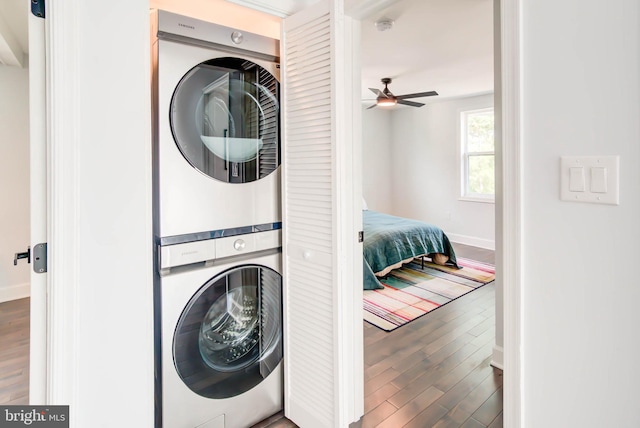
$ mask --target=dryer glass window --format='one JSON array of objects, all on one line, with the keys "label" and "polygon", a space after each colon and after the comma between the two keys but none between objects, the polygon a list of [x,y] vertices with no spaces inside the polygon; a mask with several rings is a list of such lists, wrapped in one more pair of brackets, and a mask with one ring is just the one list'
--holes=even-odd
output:
[{"label": "dryer glass window", "polygon": [[179,375],[189,388],[200,395],[210,398],[226,398],[241,394],[257,385],[274,370],[282,358],[283,351],[282,338],[282,285],[281,276],[273,270],[261,266],[249,265],[232,269],[208,281],[189,302],[178,322],[174,338],[174,361]]},{"label": "dryer glass window", "polygon": [[186,160],[195,168],[214,179],[230,183],[243,183],[255,181],[267,176],[280,165],[279,83],[269,71],[250,61],[236,58],[218,58],[201,63],[192,69],[182,78],[175,91],[171,102],[170,121],[175,141]]}]

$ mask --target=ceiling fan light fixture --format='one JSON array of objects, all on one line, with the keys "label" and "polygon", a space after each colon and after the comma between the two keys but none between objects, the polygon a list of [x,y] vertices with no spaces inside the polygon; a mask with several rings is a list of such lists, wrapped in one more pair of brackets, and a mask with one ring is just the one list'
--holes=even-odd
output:
[{"label": "ceiling fan light fixture", "polygon": [[375,88],[369,88],[370,91],[377,95],[376,103],[367,108],[370,109],[378,106],[387,107],[395,106],[397,104],[405,105],[415,107],[421,107],[426,104],[410,101],[407,100],[411,98],[417,98],[433,96],[437,96],[439,94],[435,91],[424,92],[399,95],[395,95],[388,89],[388,85],[392,82],[392,78],[382,78],[381,81],[385,86],[382,91]]},{"label": "ceiling fan light fixture", "polygon": [[393,106],[397,104],[397,100],[394,98],[378,98],[377,101],[377,105],[383,107],[388,107]]}]

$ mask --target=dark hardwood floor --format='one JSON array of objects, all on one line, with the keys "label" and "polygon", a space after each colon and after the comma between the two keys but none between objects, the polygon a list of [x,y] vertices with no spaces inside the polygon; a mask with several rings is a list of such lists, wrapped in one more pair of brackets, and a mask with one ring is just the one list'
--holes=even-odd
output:
[{"label": "dark hardwood floor", "polygon": [[[364,322],[365,360],[365,416],[354,427],[406,428],[450,427],[473,428],[502,428],[502,372],[490,366],[494,338],[495,310],[494,306],[495,292],[493,284],[489,284],[450,303],[419,319],[388,333]],[[0,404],[28,404],[29,324],[29,298],[0,304]],[[493,264],[495,254],[491,251],[455,244],[456,255]],[[288,428],[297,426],[280,413],[254,426],[254,428]]]},{"label": "dark hardwood floor", "polygon": [[30,313],[29,298],[0,303],[0,405],[17,405],[28,404],[29,370],[29,319]]},{"label": "dark hardwood floor", "polygon": [[[450,427],[471,428],[502,428],[502,371],[490,366],[495,334],[495,289],[493,284],[489,284],[389,333],[364,322],[365,414],[361,421],[351,427],[410,428]],[[453,243],[457,256],[494,264],[495,258],[493,251]],[[253,428],[288,428],[297,426],[279,414]]]}]

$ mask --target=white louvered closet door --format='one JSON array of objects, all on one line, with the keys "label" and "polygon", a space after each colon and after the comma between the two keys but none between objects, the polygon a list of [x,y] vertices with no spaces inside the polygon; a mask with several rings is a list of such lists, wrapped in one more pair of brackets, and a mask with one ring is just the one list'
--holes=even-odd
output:
[{"label": "white louvered closet door", "polygon": [[302,428],[342,428],[359,419],[363,412],[362,299],[362,248],[357,242],[357,232],[361,226],[360,198],[361,186],[359,159],[354,157],[353,118],[354,113],[351,59],[350,50],[352,21],[344,16],[342,0],[324,0],[319,3],[283,21],[282,47],[283,83],[283,188],[285,351],[285,415]]}]

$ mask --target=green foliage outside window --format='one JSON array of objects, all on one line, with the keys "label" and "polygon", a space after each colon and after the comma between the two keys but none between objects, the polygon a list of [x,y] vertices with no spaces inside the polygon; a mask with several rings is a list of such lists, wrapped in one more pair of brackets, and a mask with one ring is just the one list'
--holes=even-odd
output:
[{"label": "green foliage outside window", "polygon": [[469,156],[469,180],[468,187],[470,193],[491,195],[495,194],[495,164],[493,155],[481,155],[479,156]]},{"label": "green foliage outside window", "polygon": [[495,148],[494,135],[494,115],[493,110],[485,110],[483,111],[465,113],[466,122],[466,148],[465,153],[467,161],[467,184],[466,188],[468,194],[487,195],[495,195],[495,157],[494,152]]}]

